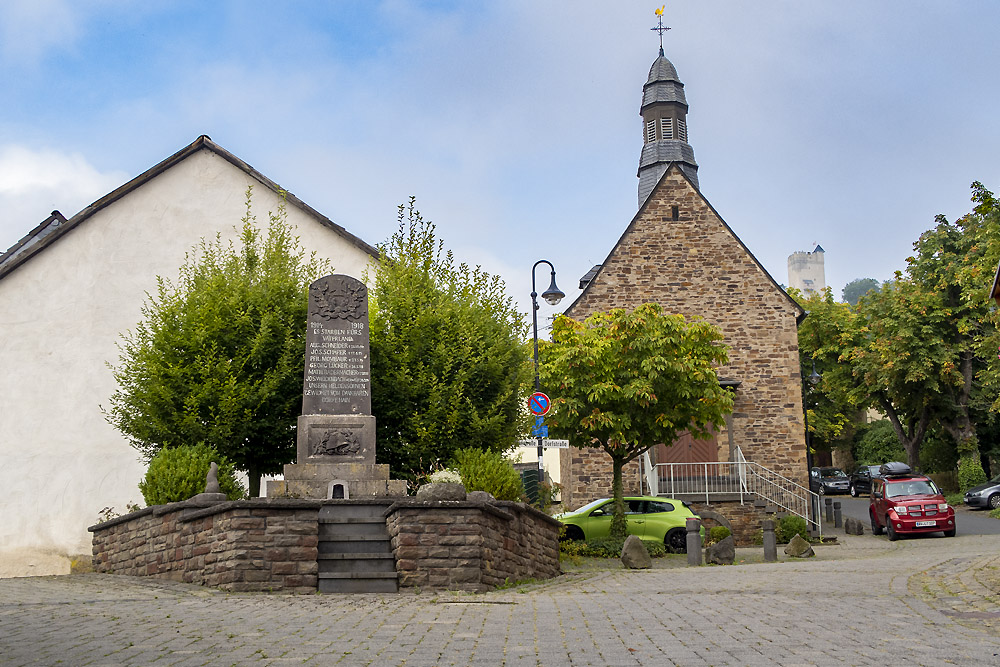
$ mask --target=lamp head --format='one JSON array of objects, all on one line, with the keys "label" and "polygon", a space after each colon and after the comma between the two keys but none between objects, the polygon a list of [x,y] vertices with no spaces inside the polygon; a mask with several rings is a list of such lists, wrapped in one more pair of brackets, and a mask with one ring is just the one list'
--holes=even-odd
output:
[{"label": "lamp head", "polygon": [[551,282],[549,287],[541,295],[544,300],[551,306],[557,305],[566,296],[557,286],[555,280],[555,271],[553,270],[551,274]]}]

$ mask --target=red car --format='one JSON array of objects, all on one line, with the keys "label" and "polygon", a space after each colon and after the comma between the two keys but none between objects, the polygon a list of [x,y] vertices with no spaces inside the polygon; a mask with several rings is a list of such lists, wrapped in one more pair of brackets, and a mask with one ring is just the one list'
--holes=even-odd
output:
[{"label": "red car", "polygon": [[873,477],[870,505],[870,517],[873,534],[880,535],[884,528],[890,540],[894,541],[904,534],[917,534],[943,532],[946,537],[956,536],[956,521],[954,509],[946,503],[943,494],[933,481],[926,476],[915,474],[904,464],[895,463],[882,466],[880,477]]}]

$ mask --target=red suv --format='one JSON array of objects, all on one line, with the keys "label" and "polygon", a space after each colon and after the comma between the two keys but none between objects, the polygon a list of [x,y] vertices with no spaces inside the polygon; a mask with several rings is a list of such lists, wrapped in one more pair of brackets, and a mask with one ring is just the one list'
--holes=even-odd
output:
[{"label": "red suv", "polygon": [[885,529],[890,540],[894,541],[902,534],[915,534],[943,532],[946,537],[953,537],[956,533],[955,510],[947,504],[940,490],[932,480],[925,476],[914,474],[906,463],[883,464],[878,477],[873,477],[869,512],[873,534],[878,535]]}]

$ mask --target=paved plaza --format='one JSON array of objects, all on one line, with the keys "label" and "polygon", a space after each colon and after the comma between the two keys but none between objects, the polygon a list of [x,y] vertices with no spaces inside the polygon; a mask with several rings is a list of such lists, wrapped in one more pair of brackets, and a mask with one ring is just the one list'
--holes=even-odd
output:
[{"label": "paved plaza", "polygon": [[481,594],[411,592],[395,595],[306,595],[230,594],[200,587],[157,580],[93,574],[0,580],[0,664],[5,665],[484,665],[694,665],[963,665],[1000,665],[1000,536],[888,540],[869,535],[840,538],[841,545],[817,547],[816,559],[760,564],[757,552],[740,550],[744,565],[662,568],[643,571],[601,570],[573,571],[555,580]]}]

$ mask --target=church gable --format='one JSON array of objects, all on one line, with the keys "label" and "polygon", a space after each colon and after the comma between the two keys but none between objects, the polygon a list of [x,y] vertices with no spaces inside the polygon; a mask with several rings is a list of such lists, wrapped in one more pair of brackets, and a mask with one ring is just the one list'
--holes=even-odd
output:
[{"label": "church gable", "polygon": [[597,273],[588,283],[580,297],[567,309],[566,314],[581,320],[593,313],[614,308],[633,308],[647,301],[656,301],[672,312],[701,317],[720,326],[737,312],[740,320],[772,319],[778,312],[796,320],[804,312],[779,286],[678,167],[671,165],[631,222]]}]

